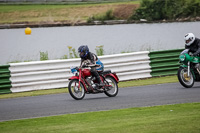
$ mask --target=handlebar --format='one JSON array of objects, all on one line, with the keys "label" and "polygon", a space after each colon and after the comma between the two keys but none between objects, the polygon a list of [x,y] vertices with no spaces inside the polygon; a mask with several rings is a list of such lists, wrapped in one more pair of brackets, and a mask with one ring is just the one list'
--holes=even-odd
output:
[{"label": "handlebar", "polygon": [[101,66],[97,64],[93,64],[91,65],[83,65],[82,68],[91,67],[97,67]]},{"label": "handlebar", "polygon": [[88,65],[88,67],[99,67],[101,65],[95,64],[91,64],[93,65]]}]

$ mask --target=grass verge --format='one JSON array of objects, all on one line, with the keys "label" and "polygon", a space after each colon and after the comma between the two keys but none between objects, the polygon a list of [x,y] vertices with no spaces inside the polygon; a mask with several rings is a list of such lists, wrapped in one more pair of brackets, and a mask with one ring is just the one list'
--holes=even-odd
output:
[{"label": "grass verge", "polygon": [[[140,86],[147,85],[158,84],[169,83],[178,82],[177,76],[166,76],[164,77],[156,77],[144,79],[140,79],[129,81],[123,82],[119,82],[119,88],[129,87]],[[32,96],[44,95],[51,94],[64,93],[68,92],[68,89],[67,88],[63,88],[61,89],[54,89],[46,90],[42,90],[27,92],[14,93],[8,94],[4,94],[0,95],[0,99],[11,98],[21,97]]]},{"label": "grass verge", "polygon": [[114,10],[121,11],[120,13],[124,12],[126,8],[128,8],[132,11],[125,14],[131,15],[133,11],[135,6],[138,7],[139,3],[139,1],[131,1],[129,2],[125,2],[107,3],[93,4],[63,5],[39,5],[41,4],[35,5],[1,5],[0,3],[0,24],[17,23],[43,23],[52,22],[50,23],[61,21],[65,21],[71,23],[82,22],[86,22],[87,19],[92,16],[97,14],[101,14],[104,13],[109,10]]},{"label": "grass verge", "polygon": [[47,132],[66,133],[126,133],[168,133],[172,132],[181,133],[199,133],[200,129],[200,103],[190,103],[186,104],[166,105],[161,106],[147,107],[134,108],[113,110],[108,111],[94,112],[74,114],[68,114],[64,115],[47,117],[30,119],[10,121],[4,122],[0,122],[1,132],[6,133],[6,132],[13,133],[36,133],[34,132],[41,133]]}]

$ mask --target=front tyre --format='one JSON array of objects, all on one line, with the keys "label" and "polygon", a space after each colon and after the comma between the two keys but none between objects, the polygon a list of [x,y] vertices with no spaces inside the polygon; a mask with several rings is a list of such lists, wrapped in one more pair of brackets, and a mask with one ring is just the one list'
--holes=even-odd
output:
[{"label": "front tyre", "polygon": [[192,74],[191,71],[189,75],[191,76],[188,76],[188,72],[187,68],[182,68],[181,66],[178,70],[177,77],[178,75],[178,79],[182,86],[184,86],[186,88],[191,88],[194,84],[194,79]]},{"label": "front tyre", "polygon": [[105,87],[105,92],[104,92],[107,96],[111,97],[115,97],[118,93],[118,85],[115,79],[109,76],[105,77],[105,82],[107,87]]},{"label": "front tyre", "polygon": [[76,100],[82,100],[85,96],[85,91],[83,86],[81,82],[80,84],[80,88],[79,85],[79,81],[76,79],[74,79],[70,81],[68,87],[69,92],[72,97]]}]

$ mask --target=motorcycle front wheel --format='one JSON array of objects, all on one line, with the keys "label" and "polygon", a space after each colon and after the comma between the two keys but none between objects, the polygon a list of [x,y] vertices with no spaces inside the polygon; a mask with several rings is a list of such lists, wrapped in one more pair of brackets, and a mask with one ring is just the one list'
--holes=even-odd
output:
[{"label": "motorcycle front wheel", "polygon": [[105,92],[104,92],[107,96],[111,97],[115,97],[118,93],[118,85],[115,79],[111,77],[107,76],[106,78],[105,76],[105,82],[108,87],[105,88]]},{"label": "motorcycle front wheel", "polygon": [[85,90],[81,82],[80,84],[80,88],[79,85],[79,81],[76,79],[74,79],[70,81],[68,87],[69,92],[72,97],[76,100],[82,100],[85,96]]},{"label": "motorcycle front wheel", "polygon": [[187,68],[183,68],[181,66],[178,70],[178,74],[177,72],[178,79],[182,86],[184,86],[186,88],[191,88],[194,84],[194,80],[193,76],[191,72],[190,72],[188,77],[188,72]]}]

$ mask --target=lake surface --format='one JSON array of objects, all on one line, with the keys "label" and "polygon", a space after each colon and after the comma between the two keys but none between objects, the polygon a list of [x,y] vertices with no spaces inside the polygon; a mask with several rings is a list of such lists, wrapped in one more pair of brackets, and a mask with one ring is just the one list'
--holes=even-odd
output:
[{"label": "lake surface", "polygon": [[60,59],[65,55],[69,55],[68,45],[77,50],[80,45],[89,45],[90,51],[96,53],[95,48],[98,46],[103,45],[103,47],[105,54],[115,54],[123,52],[140,51],[152,51],[174,49],[184,48],[184,35],[189,32],[193,33],[200,38],[200,22],[182,22],[180,23],[164,23],[142,24],[126,24],[116,25],[82,26],[60,27],[38,28],[32,28],[32,35],[25,35],[24,28],[18,29],[0,29],[0,64],[5,64],[9,62],[20,61],[40,60],[40,52],[48,52],[49,59]]}]

